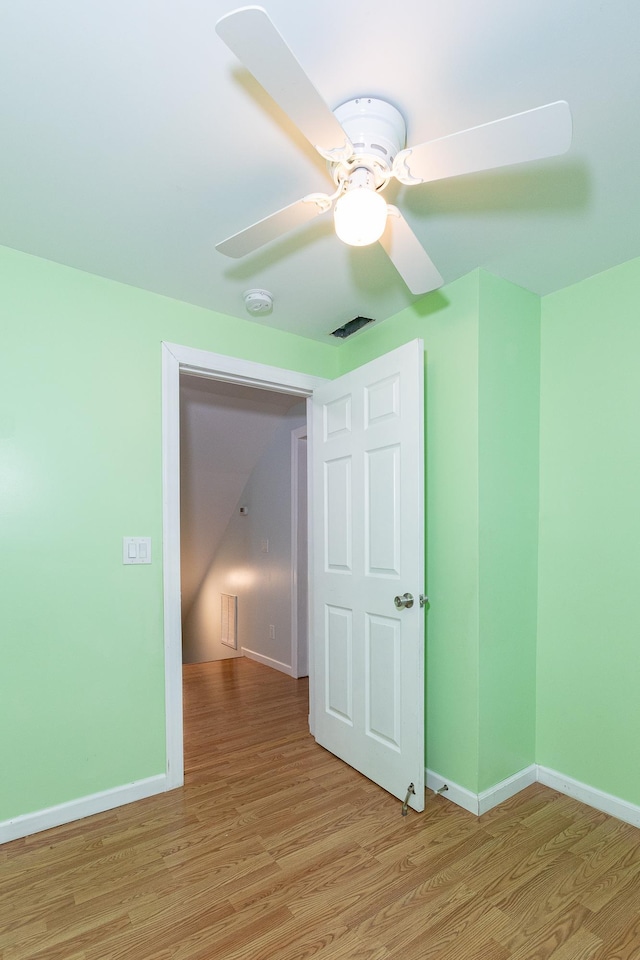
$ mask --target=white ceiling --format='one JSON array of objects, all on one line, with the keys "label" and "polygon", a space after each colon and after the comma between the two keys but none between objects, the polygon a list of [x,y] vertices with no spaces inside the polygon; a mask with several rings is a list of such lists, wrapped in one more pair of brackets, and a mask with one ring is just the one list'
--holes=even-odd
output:
[{"label": "white ceiling", "polygon": [[[215,21],[237,5],[227,0],[5,0],[0,7],[0,244],[234,316],[247,317],[241,293],[249,287],[266,287],[275,295],[274,313],[260,322],[326,341],[329,332],[358,314],[384,320],[413,300],[379,246],[349,249],[334,237],[329,214],[238,262],[214,251],[217,241],[312,191],[326,191],[330,185],[322,160],[215,35]],[[355,96],[377,96],[397,104],[407,119],[409,144],[420,142],[559,99],[568,100],[574,119],[574,146],[565,157],[396,191],[396,201],[448,283],[479,266],[543,295],[640,254],[640,135],[637,117],[640,94],[640,4],[635,0],[478,0],[367,2],[360,0],[264,0],[267,10],[331,108]]]}]

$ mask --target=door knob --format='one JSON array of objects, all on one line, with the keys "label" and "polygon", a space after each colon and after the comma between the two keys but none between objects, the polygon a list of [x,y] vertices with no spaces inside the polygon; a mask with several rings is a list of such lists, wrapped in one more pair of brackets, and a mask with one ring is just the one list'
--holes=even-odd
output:
[{"label": "door knob", "polygon": [[406,593],[402,596],[397,596],[394,598],[394,602],[397,609],[401,609],[405,608],[409,609],[413,606],[414,602],[414,598],[411,593]]}]

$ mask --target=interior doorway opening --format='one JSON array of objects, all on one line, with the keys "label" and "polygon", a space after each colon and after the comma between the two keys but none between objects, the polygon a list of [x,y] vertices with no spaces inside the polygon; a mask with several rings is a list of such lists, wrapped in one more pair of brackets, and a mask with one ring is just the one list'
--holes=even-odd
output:
[{"label": "interior doorway opening", "polygon": [[[181,785],[184,780],[184,755],[182,705],[182,648],[181,555],[180,410],[180,376],[189,376],[286,396],[304,402],[324,380],[287,370],[163,342],[163,479],[164,483],[163,540],[165,638],[165,678],[167,769],[167,789]],[[290,582],[294,576],[290,568],[288,573]]]},{"label": "interior doorway opening", "polygon": [[182,643],[184,664],[247,657],[293,676],[307,675],[307,651],[298,649],[307,638],[306,564],[306,404],[302,397],[182,373],[180,380],[180,475]]}]

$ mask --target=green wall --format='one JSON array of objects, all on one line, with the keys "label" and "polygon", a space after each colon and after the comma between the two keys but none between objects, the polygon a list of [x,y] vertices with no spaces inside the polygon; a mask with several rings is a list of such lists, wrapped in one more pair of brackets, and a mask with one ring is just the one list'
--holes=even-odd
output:
[{"label": "green wall", "polygon": [[[0,595],[2,659],[0,674],[0,821],[165,772],[161,559],[161,340],[166,340],[331,378],[417,336],[426,342],[427,587],[432,601],[427,617],[427,765],[475,793],[483,790],[534,761],[636,804],[640,803],[639,616],[636,594],[640,527],[639,322],[640,259],[543,299],[482,272],[474,272],[336,348],[231,318],[0,248]],[[122,535],[151,535],[155,552],[152,566],[124,567],[121,562]]]},{"label": "green wall", "polygon": [[480,793],[535,762],[535,670],[536,656],[540,334],[540,299],[526,290],[480,272],[479,407],[479,680],[479,757],[478,789]]},{"label": "green wall", "polygon": [[[2,337],[0,368],[0,593],[2,659],[0,673],[0,821],[165,772],[163,630],[162,626],[161,341],[166,340],[329,377],[336,376],[338,349],[220,315],[8,250],[0,248],[0,310]],[[150,566],[122,566],[122,535],[151,535],[155,560]]]},{"label": "green wall", "polygon": [[634,260],[542,300],[539,597],[537,762],[635,804],[640,804],[640,605],[638,601],[640,570],[640,260]]}]

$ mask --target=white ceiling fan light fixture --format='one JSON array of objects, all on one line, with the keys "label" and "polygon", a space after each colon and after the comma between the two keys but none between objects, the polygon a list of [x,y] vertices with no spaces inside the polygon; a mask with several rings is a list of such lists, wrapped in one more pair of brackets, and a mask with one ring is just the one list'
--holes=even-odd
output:
[{"label": "white ceiling fan light fixture", "polygon": [[353,155],[346,160],[329,162],[329,168],[334,180],[344,191],[337,200],[334,209],[334,223],[337,237],[350,246],[367,246],[379,240],[385,230],[387,215],[387,205],[381,193],[391,179],[393,160],[406,143],[406,125],[401,113],[391,104],[376,98],[358,98],[344,103],[333,111],[353,146]]},{"label": "white ceiling fan light fixture", "polygon": [[337,200],[334,207],[334,223],[337,236],[346,244],[357,247],[369,245],[379,240],[385,230],[387,215],[387,205],[383,197],[376,189],[372,172],[365,167],[357,167],[347,181],[345,192]]},{"label": "white ceiling fan light fixture", "polygon": [[[229,256],[242,257],[330,209],[335,200],[334,219],[337,236],[349,245],[362,246],[378,241],[412,293],[419,296],[435,289],[444,281],[399,209],[387,205],[381,194],[392,177],[407,186],[564,154],[570,148],[572,133],[571,113],[565,100],[551,103],[406,149],[406,126],[402,114],[391,103],[372,97],[357,97],[331,111],[262,7],[249,5],[226,14],[215,26],[219,36],[325,159],[337,188],[334,194],[310,194],[216,244],[216,250]],[[372,214],[375,225],[365,230],[359,223],[356,208],[360,207]]]}]

